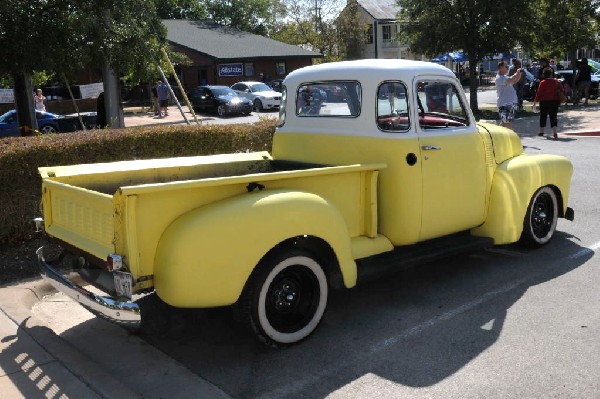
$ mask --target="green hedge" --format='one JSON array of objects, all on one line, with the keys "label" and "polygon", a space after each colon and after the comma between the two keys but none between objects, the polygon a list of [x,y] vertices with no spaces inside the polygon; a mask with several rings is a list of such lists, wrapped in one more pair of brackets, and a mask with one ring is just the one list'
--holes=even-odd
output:
[{"label": "green hedge", "polygon": [[42,166],[65,165],[85,163],[108,162],[122,160],[159,158],[253,151],[270,151],[276,122],[272,120],[265,120],[255,124],[194,126],[180,125],[143,127],[70,133],[30,137],[8,138],[0,139],[0,244],[13,244],[29,239],[33,231],[32,217],[40,216],[39,204],[41,193],[41,179],[36,168]]}]

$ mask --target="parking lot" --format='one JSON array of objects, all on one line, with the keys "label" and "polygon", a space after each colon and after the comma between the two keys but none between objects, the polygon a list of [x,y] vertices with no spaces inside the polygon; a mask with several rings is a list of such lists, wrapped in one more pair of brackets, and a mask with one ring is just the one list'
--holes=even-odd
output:
[{"label": "parking lot", "polygon": [[[390,278],[370,282],[347,291],[333,293],[320,329],[308,340],[281,351],[266,349],[232,322],[229,309],[183,310],[166,314],[170,328],[160,334],[138,336],[94,316],[37,280],[0,289],[0,391],[6,398],[62,397],[121,398],[187,398],[192,397],[231,398],[479,398],[483,397],[520,398],[596,398],[600,389],[600,290],[600,265],[596,255],[600,247],[600,216],[597,203],[597,190],[600,180],[598,157],[600,142],[594,134],[581,135],[576,132],[597,133],[598,105],[564,110],[559,117],[562,129],[558,141],[536,137],[537,118],[524,118],[515,124],[527,153],[555,153],[567,156],[575,166],[569,203],[575,210],[575,222],[560,219],[554,241],[541,249],[530,251],[512,245],[452,258],[408,270],[402,270]],[[264,114],[276,117],[276,111]]]}]

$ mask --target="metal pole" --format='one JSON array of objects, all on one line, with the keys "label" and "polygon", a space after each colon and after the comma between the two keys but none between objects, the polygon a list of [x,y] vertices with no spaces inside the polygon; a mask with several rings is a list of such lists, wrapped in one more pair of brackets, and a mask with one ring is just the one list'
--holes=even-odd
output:
[{"label": "metal pole", "polygon": [[179,87],[180,87],[182,96],[195,121],[197,124],[201,124],[201,123],[197,118],[192,105],[191,105],[189,100],[177,75],[173,65],[170,60],[166,51],[164,48],[161,48],[161,52],[163,56],[167,62],[174,77]]},{"label": "metal pole", "polygon": [[78,119],[84,132],[86,132],[86,127],[81,116],[78,106],[73,93],[70,86],[65,74],[63,73],[62,75],[69,93],[78,117]]}]

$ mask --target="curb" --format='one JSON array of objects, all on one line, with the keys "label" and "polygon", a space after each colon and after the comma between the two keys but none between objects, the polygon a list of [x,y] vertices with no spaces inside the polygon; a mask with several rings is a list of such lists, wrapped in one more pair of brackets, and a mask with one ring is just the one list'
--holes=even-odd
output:
[{"label": "curb", "polygon": [[[12,326],[5,326],[1,329],[0,344],[4,358],[0,358],[0,392],[8,392],[15,398],[42,397],[50,393],[50,385],[68,397],[87,398],[177,398],[200,397],[229,399],[228,395],[216,386],[193,373],[178,362],[136,336],[109,322],[95,317],[82,321],[76,316],[81,312],[88,313],[77,304],[56,291],[50,284],[40,279],[0,288],[0,317],[9,319]],[[30,354],[29,368],[21,367],[16,371],[15,357],[5,353],[25,353]],[[44,320],[65,322],[70,327],[58,335]],[[40,389],[40,382],[31,376],[36,371],[40,376],[54,383]],[[13,373],[3,369],[3,363],[12,367]]]}]

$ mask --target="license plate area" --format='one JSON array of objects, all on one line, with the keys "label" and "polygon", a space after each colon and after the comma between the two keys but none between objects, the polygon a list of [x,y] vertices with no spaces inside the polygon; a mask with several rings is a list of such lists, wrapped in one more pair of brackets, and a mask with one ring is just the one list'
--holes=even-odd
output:
[{"label": "license plate area", "polygon": [[126,297],[130,299],[132,296],[133,282],[133,278],[131,274],[126,272],[115,271],[113,274],[115,289],[116,292],[119,296]]}]

